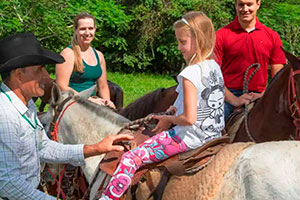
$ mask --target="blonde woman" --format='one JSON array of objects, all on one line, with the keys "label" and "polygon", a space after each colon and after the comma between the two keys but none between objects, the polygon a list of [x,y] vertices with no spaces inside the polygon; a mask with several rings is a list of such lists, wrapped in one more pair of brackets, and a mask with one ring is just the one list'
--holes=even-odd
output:
[{"label": "blonde woman", "polygon": [[88,13],[81,13],[75,17],[74,22],[74,34],[71,43],[71,45],[64,49],[61,53],[65,60],[65,62],[61,64],[56,64],[56,81],[59,87],[63,90],[72,90],[76,93],[80,92],[91,87],[96,84],[98,93],[100,98],[90,98],[91,101],[104,105],[115,107],[113,103],[110,100],[110,95],[108,86],[107,82],[106,71],[106,65],[105,60],[103,54],[99,51],[91,47],[91,43],[95,36],[96,27],[95,24],[95,18]]},{"label": "blonde woman", "polygon": [[[178,43],[178,48],[181,52],[188,66],[177,76],[179,84],[177,90],[178,96],[174,104],[169,110],[174,109],[177,113],[172,116],[165,115],[152,117],[160,121],[153,130],[157,134],[140,145],[136,148],[123,154],[119,165],[108,185],[101,198],[106,200],[115,199],[119,199],[127,189],[131,182],[131,178],[137,169],[147,164],[155,162],[160,162],[176,154],[200,147],[208,141],[221,136],[221,131],[224,127],[224,83],[221,71],[219,65],[212,59],[212,55],[215,42],[215,34],[213,25],[210,19],[202,12],[189,12],[181,19],[175,22],[174,27],[176,36]],[[172,124],[176,125],[170,129]]]}]

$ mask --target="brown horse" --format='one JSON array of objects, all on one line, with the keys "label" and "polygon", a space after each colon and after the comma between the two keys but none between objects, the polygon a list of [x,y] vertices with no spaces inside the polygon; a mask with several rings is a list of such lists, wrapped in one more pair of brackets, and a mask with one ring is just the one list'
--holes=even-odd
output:
[{"label": "brown horse", "polygon": [[[117,111],[121,111],[123,107],[123,100],[124,96],[123,91],[121,87],[115,83],[111,81],[107,80],[110,93],[110,99],[114,104],[116,107]],[[43,96],[39,97],[41,99],[41,103],[39,107],[39,111],[42,112],[43,112],[46,105],[50,103],[51,95],[51,90],[55,81],[54,79],[51,79],[49,75],[44,80],[45,89],[44,90],[45,92]],[[38,98],[34,98],[34,101],[38,100],[36,99]]]},{"label": "brown horse", "polygon": [[153,113],[158,113],[166,111],[169,107],[169,106],[173,104],[176,99],[177,95],[176,89],[177,85],[167,88],[160,88],[153,91],[143,96],[131,103],[120,112],[120,114],[127,118],[131,120],[134,120],[142,118],[147,116],[148,114]]}]

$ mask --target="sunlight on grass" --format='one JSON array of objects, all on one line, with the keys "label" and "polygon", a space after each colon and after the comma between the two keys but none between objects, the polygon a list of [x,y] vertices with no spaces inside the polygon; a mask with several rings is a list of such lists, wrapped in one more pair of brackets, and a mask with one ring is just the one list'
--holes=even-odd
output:
[{"label": "sunlight on grass", "polygon": [[159,75],[143,74],[130,74],[114,73],[108,72],[107,77],[107,79],[117,84],[123,89],[124,95],[124,107],[129,104],[129,103],[146,94],[161,87],[165,87],[166,88],[172,86],[176,84],[175,80],[172,77],[168,76]]}]

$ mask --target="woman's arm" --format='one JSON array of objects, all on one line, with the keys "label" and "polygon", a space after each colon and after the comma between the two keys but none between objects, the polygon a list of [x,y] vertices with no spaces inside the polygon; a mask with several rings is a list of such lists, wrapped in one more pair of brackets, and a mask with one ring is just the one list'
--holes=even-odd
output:
[{"label": "woman's arm", "polygon": [[102,75],[100,77],[97,81],[97,85],[99,92],[100,97],[106,100],[110,100],[110,94],[108,85],[107,80],[106,63],[104,57],[104,55],[99,51],[96,52],[98,53],[100,60],[100,64],[102,71]]},{"label": "woman's arm", "polygon": [[75,92],[75,94],[79,93],[69,87],[69,83],[71,75],[73,71],[74,65],[74,55],[73,50],[69,48],[65,48],[61,53],[65,60],[65,62],[61,64],[56,64],[56,82],[60,89],[64,91],[67,90],[71,90]]}]

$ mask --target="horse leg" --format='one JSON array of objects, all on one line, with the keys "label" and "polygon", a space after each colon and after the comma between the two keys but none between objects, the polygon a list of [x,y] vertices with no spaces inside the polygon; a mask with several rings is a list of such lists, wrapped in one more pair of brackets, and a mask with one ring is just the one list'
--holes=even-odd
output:
[{"label": "horse leg", "polygon": [[116,87],[115,90],[115,99],[114,103],[116,107],[117,110],[120,111],[120,109],[124,108],[123,107],[123,102],[124,96],[123,91],[120,87]]},{"label": "horse leg", "polygon": [[43,112],[46,105],[46,104],[43,100],[40,105],[39,110],[41,112]]},{"label": "horse leg", "polygon": [[117,110],[120,111],[123,107],[123,100],[124,96],[123,91],[121,87],[115,83],[112,82],[108,80],[108,84],[110,92],[110,97],[111,101],[115,104]]}]

